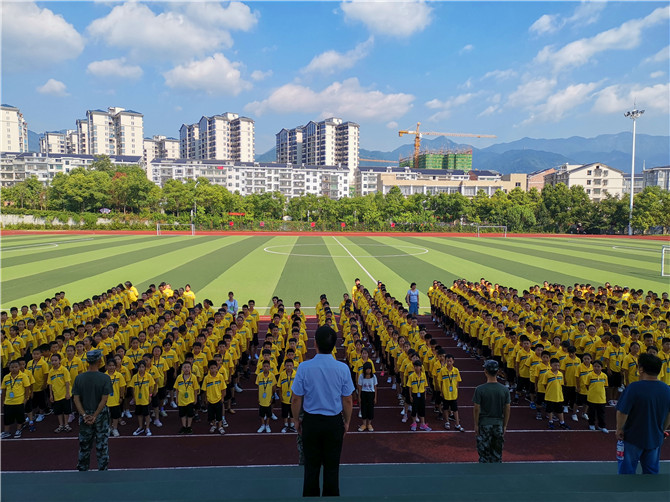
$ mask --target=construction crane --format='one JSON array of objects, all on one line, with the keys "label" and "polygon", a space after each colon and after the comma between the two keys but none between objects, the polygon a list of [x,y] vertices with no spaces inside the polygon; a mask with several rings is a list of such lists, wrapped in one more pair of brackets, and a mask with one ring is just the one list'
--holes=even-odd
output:
[{"label": "construction crane", "polygon": [[413,167],[417,168],[419,160],[419,156],[421,140],[422,135],[440,136],[461,137],[491,138],[496,138],[495,135],[480,134],[458,133],[425,132],[420,132],[420,122],[417,122],[416,130],[412,131],[406,130],[399,130],[399,138],[407,134],[411,134],[415,135],[414,146],[414,162]]}]

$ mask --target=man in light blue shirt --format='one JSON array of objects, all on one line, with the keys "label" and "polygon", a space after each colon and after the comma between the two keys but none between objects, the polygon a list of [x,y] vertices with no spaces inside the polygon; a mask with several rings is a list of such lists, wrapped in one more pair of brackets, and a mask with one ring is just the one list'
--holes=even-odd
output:
[{"label": "man in light blue shirt", "polygon": [[314,358],[299,365],[292,388],[292,411],[294,417],[300,417],[301,408],[304,412],[303,420],[298,420],[298,432],[302,434],[305,463],[303,496],[321,496],[319,482],[321,465],[324,469],[324,476],[323,496],[339,496],[339,467],[343,438],[349,426],[352,410],[352,395],[354,388],[347,365],[334,359],[332,354],[337,338],[336,332],[328,326],[323,326],[317,329],[315,336],[317,354]]},{"label": "man in light blue shirt", "polygon": [[238,309],[238,303],[236,299],[234,299],[234,294],[231,290],[228,294],[228,300],[224,303],[226,303],[228,307],[228,311],[232,313],[234,317],[236,317]]}]

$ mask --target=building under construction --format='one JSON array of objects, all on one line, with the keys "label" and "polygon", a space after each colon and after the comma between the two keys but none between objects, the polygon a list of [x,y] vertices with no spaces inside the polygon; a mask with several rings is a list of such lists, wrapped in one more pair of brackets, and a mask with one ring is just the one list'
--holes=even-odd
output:
[{"label": "building under construction", "polygon": [[415,160],[414,156],[410,156],[400,159],[399,163],[399,167],[409,167],[419,169],[437,169],[460,170],[467,172],[472,169],[472,149],[463,149],[459,150],[449,149],[443,150],[433,150],[421,152],[418,156],[418,165],[414,166]]}]

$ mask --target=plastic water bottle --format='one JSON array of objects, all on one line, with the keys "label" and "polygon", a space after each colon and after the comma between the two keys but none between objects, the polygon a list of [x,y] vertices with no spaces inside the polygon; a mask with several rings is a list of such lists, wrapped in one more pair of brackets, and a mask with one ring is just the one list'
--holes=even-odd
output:
[{"label": "plastic water bottle", "polygon": [[617,440],[616,451],[616,458],[619,464],[620,465],[621,465],[624,459],[624,441],[622,440]]}]

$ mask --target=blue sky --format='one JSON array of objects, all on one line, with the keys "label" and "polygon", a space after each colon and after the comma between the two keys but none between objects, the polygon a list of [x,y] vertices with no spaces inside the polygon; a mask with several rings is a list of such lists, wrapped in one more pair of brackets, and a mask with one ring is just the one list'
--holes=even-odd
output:
[{"label": "blue sky", "polygon": [[622,113],[636,104],[647,111],[638,123],[638,133],[665,135],[670,134],[669,69],[670,7],[667,2],[169,2],[2,2],[2,102],[21,107],[30,129],[38,132],[69,128],[90,109],[120,106],[144,113],[146,137],[156,134],[178,137],[180,124],[197,122],[201,116],[231,111],[255,119],[257,155],[272,147],[277,131],[334,115],[360,123],[362,148],[390,150],[409,141],[397,135],[398,128],[412,128],[419,120],[426,131],[496,134],[497,140],[473,139],[477,147],[524,137],[547,138],[597,135],[631,130],[631,123]]}]

